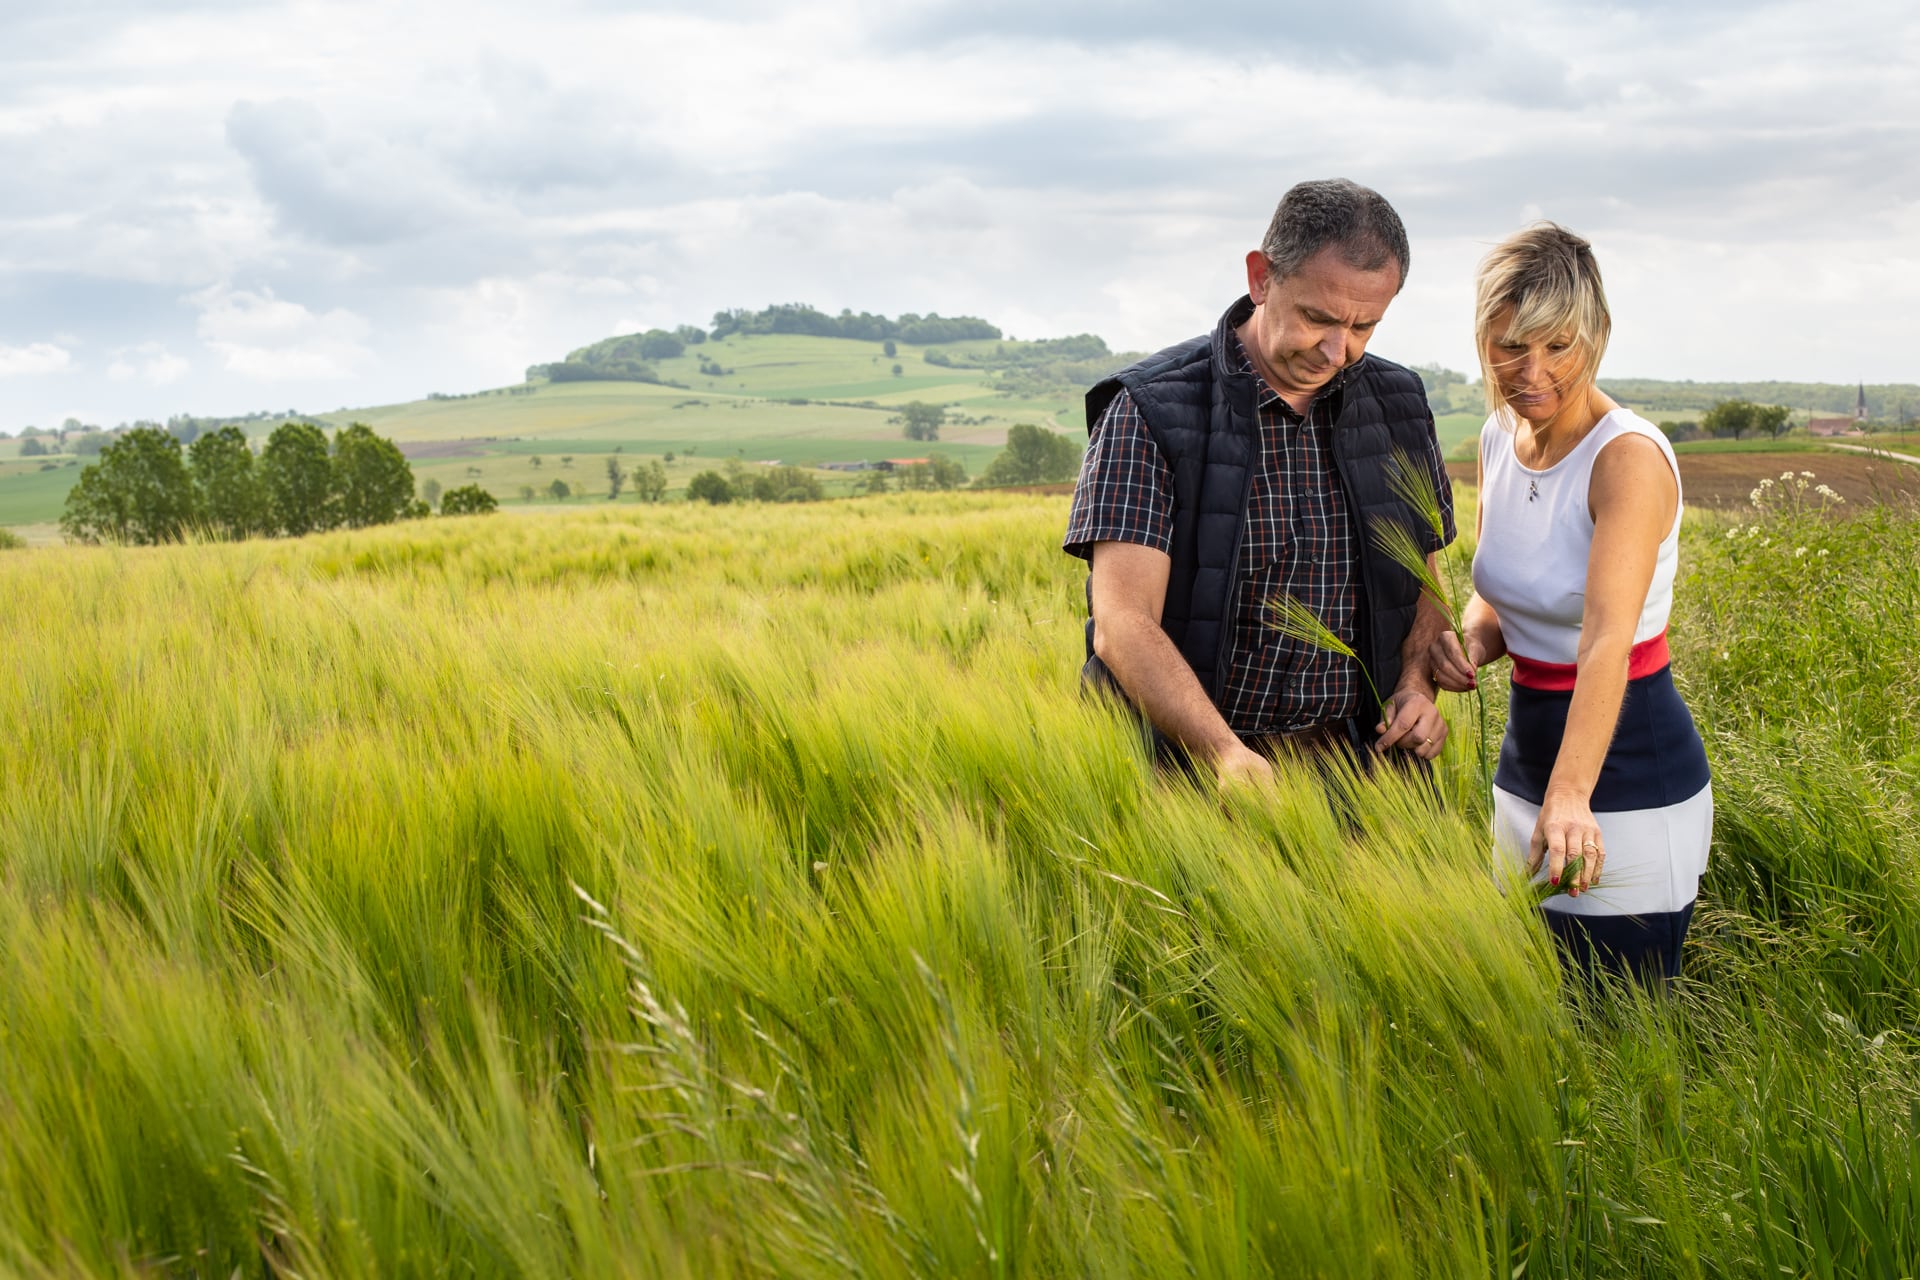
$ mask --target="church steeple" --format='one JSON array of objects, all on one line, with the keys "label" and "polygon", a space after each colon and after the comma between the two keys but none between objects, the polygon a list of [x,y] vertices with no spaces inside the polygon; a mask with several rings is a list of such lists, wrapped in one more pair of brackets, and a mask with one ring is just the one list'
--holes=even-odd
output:
[{"label": "church steeple", "polygon": [[1864,382],[1859,384],[1856,407],[1856,421],[1865,422],[1868,417],[1868,412],[1864,392]]}]

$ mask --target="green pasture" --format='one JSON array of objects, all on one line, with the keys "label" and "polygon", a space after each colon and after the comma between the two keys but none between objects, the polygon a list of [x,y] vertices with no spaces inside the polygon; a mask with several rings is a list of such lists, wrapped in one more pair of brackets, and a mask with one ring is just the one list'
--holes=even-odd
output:
[{"label": "green pasture", "polygon": [[1057,552],[1065,498],[901,494],[814,507],[587,507],[424,521],[297,540],[134,549],[53,547],[0,553],[0,885],[0,1274],[27,1276],[1244,1277],[1903,1276],[1920,1268],[1920,648],[1920,518],[1882,506],[1837,522],[1780,510],[1689,523],[1671,642],[1716,773],[1717,835],[1680,985],[1664,999],[1586,986],[1561,971],[1525,889],[1490,874],[1471,707],[1458,698],[1434,789],[1397,775],[1329,782],[1289,769],[1278,787],[1225,794],[1156,773],[1123,717],[1080,694],[1082,566]]},{"label": "green pasture", "polygon": [[[466,397],[346,410],[323,416],[330,422],[363,421],[396,440],[590,438],[640,442],[694,435],[718,444],[733,436],[809,435],[852,440],[887,436],[887,414],[911,399],[950,405],[950,412],[989,420],[980,430],[983,442],[1000,443],[1008,426],[1021,421],[1077,427],[1078,395],[1040,401],[1002,397],[986,385],[984,372],[926,365],[923,348],[901,346],[897,358],[883,357],[880,343],[793,335],[736,335],[689,348],[683,357],[655,362],[660,376],[683,387],[623,382],[570,382],[540,385],[532,394],[510,394],[505,389]],[[707,378],[697,370],[703,355],[735,371],[727,377]],[[881,410],[813,403],[792,404],[792,400],[875,401]],[[958,358],[966,343],[938,348]],[[904,368],[898,379],[888,372],[895,362]]]},{"label": "green pasture", "polygon": [[1803,436],[1785,435],[1778,438],[1762,436],[1739,439],[1714,439],[1687,441],[1672,445],[1676,453],[1709,454],[1801,453],[1825,451],[1826,445]]},{"label": "green pasture", "polygon": [[[0,527],[48,522],[58,518],[67,494],[80,475],[81,466],[68,464],[79,461],[67,455],[49,458],[35,458],[13,461],[0,461]],[[43,469],[43,463],[53,462],[53,469]]]}]

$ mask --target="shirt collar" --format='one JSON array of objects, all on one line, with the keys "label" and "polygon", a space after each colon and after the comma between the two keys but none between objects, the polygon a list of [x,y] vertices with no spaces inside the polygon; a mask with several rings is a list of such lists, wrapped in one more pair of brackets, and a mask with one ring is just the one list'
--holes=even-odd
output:
[{"label": "shirt collar", "polygon": [[1232,372],[1250,377],[1256,389],[1255,406],[1257,410],[1278,412],[1288,419],[1312,421],[1311,410],[1326,402],[1332,416],[1321,420],[1330,422],[1338,417],[1340,399],[1345,383],[1364,362],[1366,357],[1340,370],[1329,382],[1315,393],[1307,414],[1299,413],[1255,370],[1250,357],[1234,328],[1228,328],[1226,335],[1226,359]]}]

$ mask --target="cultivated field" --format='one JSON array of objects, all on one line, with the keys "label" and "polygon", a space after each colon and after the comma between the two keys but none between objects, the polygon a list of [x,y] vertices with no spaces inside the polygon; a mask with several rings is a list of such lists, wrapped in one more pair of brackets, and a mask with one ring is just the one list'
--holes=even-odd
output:
[{"label": "cultivated field", "polygon": [[1919,521],[1886,507],[1841,522],[1785,516],[1695,521],[1674,632],[1678,669],[1715,763],[1720,833],[1682,987],[1670,1001],[1585,996],[1563,978],[1525,899],[1490,878],[1464,705],[1434,799],[1398,782],[1328,798],[1310,779],[1225,798],[1156,778],[1120,721],[1076,695],[1081,577],[1055,549],[1066,506],[1058,496],[905,495],[800,509],[664,507],[421,522],[288,543],[0,552],[0,1232],[0,1272],[25,1275],[1244,1276],[1907,1275],[1920,1265],[1920,904]]}]

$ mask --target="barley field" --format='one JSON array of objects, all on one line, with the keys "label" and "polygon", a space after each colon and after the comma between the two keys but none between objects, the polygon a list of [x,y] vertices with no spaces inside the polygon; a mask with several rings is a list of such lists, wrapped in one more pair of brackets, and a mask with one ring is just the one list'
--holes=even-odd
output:
[{"label": "barley field", "polygon": [[1563,976],[1526,895],[1491,877],[1467,703],[1432,789],[1398,777],[1326,788],[1307,776],[1229,796],[1157,777],[1123,723],[1077,694],[1082,576],[1056,549],[1067,501],[1040,495],[904,495],[794,508],[664,506],[426,521],[292,542],[0,553],[0,1273],[23,1276],[1723,1276],[1906,1276],[1920,1268],[1920,518],[1890,506],[1823,515],[1811,490],[1785,479],[1747,512],[1692,522],[1674,626],[1675,665],[1715,764],[1719,833],[1681,986],[1662,999]]}]

